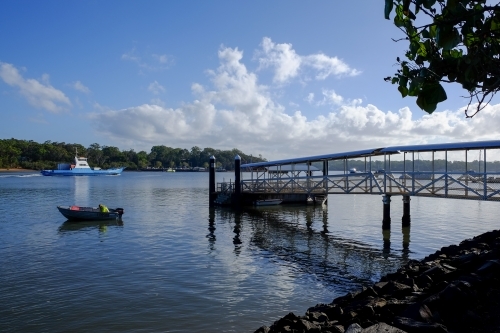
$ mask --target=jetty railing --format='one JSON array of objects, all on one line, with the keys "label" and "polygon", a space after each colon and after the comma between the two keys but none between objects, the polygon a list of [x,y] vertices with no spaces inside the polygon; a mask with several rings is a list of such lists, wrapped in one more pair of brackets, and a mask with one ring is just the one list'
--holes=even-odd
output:
[{"label": "jetty railing", "polygon": [[500,173],[496,172],[472,173],[448,172],[444,173],[422,172],[393,172],[372,172],[348,174],[339,174],[292,177],[287,179],[278,177],[273,179],[242,180],[242,192],[283,194],[287,193],[328,194],[378,194],[419,196],[500,201]]},{"label": "jetty railing", "polygon": [[[240,182],[242,192],[282,194],[292,193],[321,194],[357,194],[417,196],[500,201],[500,140],[490,141],[387,147],[275,161],[253,163],[241,165],[242,169],[248,177]],[[329,170],[329,162],[337,166],[343,165],[343,171],[337,172]],[[349,165],[363,166],[361,172]]]}]

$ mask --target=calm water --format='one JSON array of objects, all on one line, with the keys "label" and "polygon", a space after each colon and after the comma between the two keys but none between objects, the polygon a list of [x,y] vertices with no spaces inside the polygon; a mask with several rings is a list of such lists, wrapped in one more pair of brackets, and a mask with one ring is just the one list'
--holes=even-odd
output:
[{"label": "calm water", "polygon": [[[308,308],[318,303],[327,302],[395,270],[409,259],[420,259],[442,247],[499,227],[498,216],[500,203],[443,199],[411,198],[412,226],[403,231],[401,227],[402,205],[401,197],[392,197],[392,232],[383,234],[381,229],[382,201],[380,196],[346,195],[330,195],[327,207],[288,206],[264,207],[236,213],[228,209],[208,209],[208,173],[142,173],[126,172],[120,176],[94,177],[43,177],[33,173],[19,174],[0,174],[0,332],[251,332],[263,325],[269,325],[291,311],[302,316]],[[125,209],[122,223],[69,223],[56,209],[56,205],[96,206],[100,203]],[[233,173],[217,173],[217,181],[234,179]]]}]

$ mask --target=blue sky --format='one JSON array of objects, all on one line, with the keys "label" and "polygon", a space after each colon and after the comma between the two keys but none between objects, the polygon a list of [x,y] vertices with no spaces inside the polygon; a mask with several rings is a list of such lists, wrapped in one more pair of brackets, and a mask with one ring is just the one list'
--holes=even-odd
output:
[{"label": "blue sky", "polygon": [[383,17],[383,2],[361,0],[341,1],[169,1],[4,1],[0,5],[0,139],[14,138],[39,142],[47,141],[115,146],[122,150],[150,151],[153,145],[188,148],[195,146],[222,149],[237,148],[248,154],[261,155],[271,160],[394,145],[498,139],[500,125],[496,101],[472,119],[466,119],[463,112],[468,101],[459,87],[447,85],[448,98],[431,117],[417,107],[414,98],[402,98],[395,86],[382,80],[396,71],[396,56],[403,57],[406,44],[391,41],[402,36],[398,29]]}]

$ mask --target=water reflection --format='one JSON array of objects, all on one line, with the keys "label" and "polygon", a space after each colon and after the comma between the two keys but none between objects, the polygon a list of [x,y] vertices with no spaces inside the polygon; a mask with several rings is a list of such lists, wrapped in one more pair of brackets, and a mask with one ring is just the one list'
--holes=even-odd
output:
[{"label": "water reflection", "polygon": [[72,177],[74,181],[74,188],[73,186],[74,194],[74,203],[77,203],[82,206],[86,205],[90,205],[89,198],[90,190],[89,192],[89,187],[90,177]]},{"label": "water reflection", "polygon": [[241,212],[237,212],[235,215],[235,225],[233,231],[235,235],[233,239],[233,243],[235,246],[235,253],[238,254],[239,254],[241,250],[241,246],[242,242],[240,238],[241,224]]},{"label": "water reflection", "polygon": [[402,227],[402,235],[403,233],[402,243],[403,251],[402,249],[403,257],[403,258],[407,259],[409,258],[410,250],[409,246],[410,244],[410,226],[404,226],[406,227]]},{"label": "water reflection", "polygon": [[390,239],[391,235],[391,230],[389,229],[382,229],[383,245],[383,253],[385,258],[389,258],[388,257],[391,251],[391,243]]},{"label": "water reflection", "polygon": [[373,248],[368,244],[351,239],[342,234],[336,235],[331,234],[328,229],[328,211],[325,206],[287,206],[283,205],[279,208],[272,207],[268,209],[256,208],[249,208],[241,212],[234,211],[227,209],[218,209],[214,212],[220,216],[215,217],[221,223],[234,224],[233,233],[234,253],[238,255],[242,247],[241,234],[243,226],[247,233],[251,230],[249,236],[245,235],[244,239],[249,239],[251,246],[255,246],[261,250],[264,256],[283,265],[291,270],[292,274],[310,274],[323,283],[344,287],[348,290],[368,282],[378,281],[379,278],[393,270],[395,263],[401,265],[408,261],[409,243],[409,227],[403,229],[405,246],[408,252],[402,256],[400,252],[390,253],[390,230],[384,230],[382,236],[384,244],[382,249]]},{"label": "water reflection", "polygon": [[112,221],[114,220],[104,221],[81,221],[77,222],[68,220],[61,225],[58,229],[58,233],[65,233],[81,231],[85,230],[98,229],[100,233],[104,233],[108,231],[108,226],[112,226],[123,227],[123,220],[118,220]]},{"label": "water reflection", "polygon": [[215,224],[215,208],[210,207],[212,208],[209,208],[209,224],[208,228],[209,232],[206,236],[208,238],[209,242],[209,246],[210,250],[214,250],[215,246],[216,237],[215,234],[216,229]]}]

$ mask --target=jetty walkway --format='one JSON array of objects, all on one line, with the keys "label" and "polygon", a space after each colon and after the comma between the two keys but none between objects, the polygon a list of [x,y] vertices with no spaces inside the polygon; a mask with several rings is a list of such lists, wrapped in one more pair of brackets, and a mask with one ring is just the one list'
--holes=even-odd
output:
[{"label": "jetty walkway", "polygon": [[[218,183],[216,189],[211,176],[211,204],[250,205],[258,200],[279,199],[284,203],[303,203],[324,204],[330,194],[359,194],[382,195],[384,212],[383,225],[388,228],[390,224],[390,204],[392,196],[403,196],[403,225],[410,223],[410,197],[415,196],[477,200],[500,201],[500,140],[488,141],[401,146],[386,147],[265,162],[242,164],[239,156],[235,156],[235,183]],[[215,164],[215,157],[210,158],[211,171]],[[332,167],[338,170],[340,164],[342,171],[332,171]]]}]

